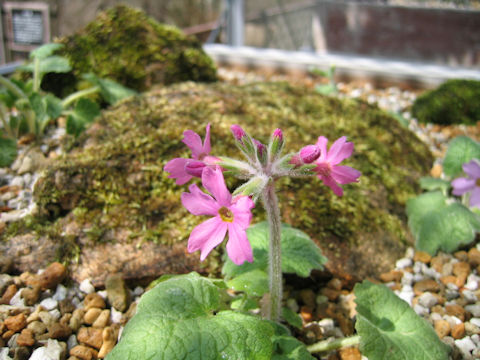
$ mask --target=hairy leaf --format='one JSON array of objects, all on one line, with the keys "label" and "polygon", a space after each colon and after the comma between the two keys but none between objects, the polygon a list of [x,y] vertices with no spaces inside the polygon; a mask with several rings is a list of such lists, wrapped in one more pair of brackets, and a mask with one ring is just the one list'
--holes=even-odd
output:
[{"label": "hairy leaf", "polygon": [[447,198],[440,192],[436,191],[434,192],[428,192],[420,195],[414,198],[407,200],[406,207],[406,211],[408,218],[408,224],[413,235],[417,238],[421,228],[422,224],[423,217],[435,210],[445,207],[447,203]]},{"label": "hairy leaf", "polygon": [[355,327],[361,337],[360,344],[360,351],[371,360],[439,360],[448,359],[447,345],[442,343],[430,324],[416,314],[412,308],[404,301],[399,298],[386,286],[374,284],[368,281],[355,285],[354,291],[356,298],[357,320]]},{"label": "hairy leaf", "polygon": [[84,79],[99,87],[100,88],[100,92],[103,97],[109,104],[113,104],[122,99],[135,95],[136,93],[135,91],[124,86],[111,80],[107,79],[103,79],[96,76],[92,73],[83,75]]},{"label": "hairy leaf", "polygon": [[4,138],[0,136],[0,167],[6,167],[11,165],[11,164],[15,159],[17,155],[17,144],[15,139],[8,138]]},{"label": "hairy leaf", "polygon": [[445,174],[450,177],[456,177],[462,174],[462,165],[466,163],[475,158],[480,160],[480,144],[468,137],[464,136],[459,136],[451,141],[448,147],[443,164],[443,169]]}]

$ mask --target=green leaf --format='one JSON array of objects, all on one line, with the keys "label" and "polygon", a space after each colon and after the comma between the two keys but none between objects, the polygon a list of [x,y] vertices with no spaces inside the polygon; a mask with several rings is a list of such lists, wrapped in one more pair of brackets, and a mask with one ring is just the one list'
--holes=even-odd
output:
[{"label": "green leaf", "polygon": [[268,275],[265,271],[258,269],[253,270],[239,275],[240,276],[235,277],[227,282],[227,286],[237,291],[245,292],[247,294],[251,296],[261,297],[262,296],[269,291]]},{"label": "green leaf", "polygon": [[289,324],[299,329],[302,329],[302,324],[303,324],[301,316],[297,313],[293,311],[289,308],[287,307],[283,307],[282,310],[282,318]]},{"label": "green leaf", "polygon": [[431,177],[424,177],[420,178],[420,187],[425,190],[430,191],[438,190],[442,191],[443,194],[447,193],[451,186],[451,183],[448,181],[443,179]]},{"label": "green leaf", "polygon": [[316,92],[323,95],[330,95],[334,93],[336,93],[337,89],[335,85],[331,84],[323,84],[315,86],[315,90]]},{"label": "green leaf", "polygon": [[[71,67],[69,63],[68,59],[58,56],[51,56],[44,59],[40,60],[39,69],[39,73],[42,75],[48,73],[65,73],[71,71]],[[34,74],[35,68],[34,63],[30,63],[19,67],[20,69]]]},{"label": "green leaf", "polygon": [[417,238],[422,225],[423,217],[426,215],[434,211],[447,205],[447,199],[441,192],[435,191],[437,192],[428,192],[420,195],[414,198],[407,200],[406,207],[406,211],[408,218],[408,224],[412,233]]},{"label": "green leaf", "polygon": [[154,288],[143,295],[137,308],[137,313],[127,324],[122,334],[120,341],[105,359],[112,360],[137,360],[140,353],[146,359],[192,360],[201,359],[251,359],[266,360],[271,359],[273,350],[272,338],[276,328],[269,322],[251,315],[229,311],[215,312],[219,305],[218,288],[209,280],[193,273],[172,278],[160,283]]},{"label": "green leaf", "polygon": [[35,58],[42,59],[46,58],[53,54],[54,52],[58,50],[64,46],[63,44],[55,43],[49,43],[40,46],[30,52],[30,58],[33,59]]},{"label": "green leaf", "polygon": [[464,136],[460,136],[452,140],[449,145],[447,151],[445,158],[443,162],[443,167],[444,173],[448,176],[452,178],[456,177],[462,174],[462,165],[466,163],[475,158],[480,160],[480,144],[468,137]]},{"label": "green leaf", "polygon": [[0,137],[0,167],[7,167],[11,165],[11,164],[15,159],[17,155],[17,144],[15,139],[7,138]]},{"label": "green leaf", "polygon": [[457,203],[453,203],[445,207],[440,208],[424,216],[422,220],[422,225],[420,229],[416,243],[417,249],[427,252],[433,256],[439,250],[450,253],[456,250],[462,245],[468,244],[474,241],[476,232],[480,231],[480,217],[461,204]]},{"label": "green leaf", "polygon": [[100,92],[103,97],[109,104],[113,104],[120,100],[137,94],[135,91],[113,81],[108,79],[102,79],[90,73],[91,74],[84,74],[83,78],[88,81],[100,88]]},{"label": "green leaf", "polygon": [[68,134],[74,135],[76,137],[82,133],[85,129],[88,124],[92,123],[95,118],[100,114],[100,109],[98,105],[94,102],[90,100],[85,98],[80,98],[77,102],[73,111],[67,118],[67,124],[66,129]]},{"label": "green leaf", "polygon": [[361,337],[360,346],[361,353],[371,360],[381,360],[385,359],[394,360],[439,360],[448,359],[448,347],[440,341],[430,324],[416,314],[408,304],[399,298],[388,288],[384,285],[377,285],[365,280],[362,284],[355,284],[354,292],[356,297],[357,320],[355,327]]},{"label": "green leaf", "polygon": [[291,336],[276,336],[274,342],[275,340],[275,352],[271,360],[313,360],[315,359],[308,351],[303,343]]},{"label": "green leaf", "polygon": [[[322,255],[320,250],[306,233],[282,223],[281,231],[282,235],[281,245],[282,251],[282,271],[285,273],[293,273],[303,277],[308,277],[313,269],[323,269],[323,264],[328,260]],[[247,237],[252,247],[254,260],[251,264],[247,262],[239,266],[235,265],[230,259],[227,259],[223,267],[222,272],[228,279],[250,271],[257,269],[267,272],[268,264],[269,231],[267,222],[261,222],[252,226],[247,229]]]}]

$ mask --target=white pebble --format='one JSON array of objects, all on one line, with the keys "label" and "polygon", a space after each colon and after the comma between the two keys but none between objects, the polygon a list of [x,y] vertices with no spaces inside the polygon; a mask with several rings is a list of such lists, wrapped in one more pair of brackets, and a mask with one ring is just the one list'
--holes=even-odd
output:
[{"label": "white pebble", "polygon": [[55,309],[58,305],[58,301],[52,298],[46,298],[40,302],[41,307],[42,306],[48,311]]},{"label": "white pebble", "polygon": [[82,302],[79,298],[75,296],[76,297],[73,297],[71,301],[72,303],[75,307],[76,308],[80,307],[80,306]]},{"label": "white pebble", "polygon": [[58,342],[57,340],[48,339],[47,346],[38,348],[34,351],[29,359],[30,360],[60,360],[60,357],[62,352],[62,348]]},{"label": "white pebble", "polygon": [[103,299],[107,299],[107,291],[105,290],[101,290],[103,291],[97,291],[97,294],[101,296]]},{"label": "white pebble", "polygon": [[463,322],[458,318],[454,316],[444,315],[444,320],[446,320],[452,328],[457,325]]},{"label": "white pebble", "polygon": [[473,341],[470,339],[471,338],[467,336],[463,338],[458,340],[455,340],[455,344],[460,351],[465,355],[466,354],[468,354],[475,349],[475,345]]},{"label": "white pebble", "polygon": [[468,290],[463,290],[462,293],[465,299],[466,300],[470,303],[475,303],[478,299],[476,295],[472,291]]},{"label": "white pebble", "polygon": [[93,293],[95,290],[94,286],[91,283],[89,279],[86,279],[82,281],[79,286],[80,291],[87,294]]},{"label": "white pebble", "polygon": [[477,347],[479,347],[480,345],[480,335],[476,334],[471,335],[470,337]]},{"label": "white pebble", "polygon": [[324,334],[328,336],[328,334],[331,334],[334,330],[335,328],[333,319],[327,318],[326,319],[322,319],[322,320],[318,322],[318,324],[322,329]]},{"label": "white pebble", "polygon": [[122,319],[122,312],[118,311],[113,307],[111,309],[110,315],[110,319],[112,323],[120,323]]},{"label": "white pebble", "polygon": [[60,284],[58,284],[55,293],[52,297],[54,300],[58,301],[62,301],[65,299],[66,299],[68,291],[66,287],[64,285]]},{"label": "white pebble", "polygon": [[400,292],[395,291],[396,295],[401,299],[407,302],[410,306],[412,305],[412,301],[414,297],[414,295],[413,290],[405,290],[405,286]]},{"label": "white pebble", "polygon": [[480,327],[480,318],[472,318],[468,321],[472,324],[478,327]]},{"label": "white pebble", "polygon": [[412,265],[412,260],[409,258],[402,258],[398,260],[397,260],[396,264],[396,268],[399,269],[403,269]]},{"label": "white pebble", "polygon": [[419,304],[415,304],[413,310],[420,316],[427,316],[429,313],[429,309]]},{"label": "white pebble", "polygon": [[[24,299],[21,296],[22,289],[21,289],[15,293],[15,294],[11,299],[9,304],[12,306],[17,307],[21,307],[21,308],[25,307]],[[3,217],[3,214],[2,215]]]},{"label": "white pebble", "polygon": [[8,356],[9,352],[9,348],[7,347],[2,347],[4,348],[0,348],[0,360],[12,360],[12,358]]},{"label": "white pebble", "polygon": [[429,277],[433,279],[439,280],[442,276],[442,275],[432,268],[426,267],[423,272],[425,276]]},{"label": "white pebble", "polygon": [[465,310],[471,312],[474,317],[479,318],[480,318],[480,303],[475,303],[477,304],[467,305],[465,306]]},{"label": "white pebble", "polygon": [[59,310],[57,309],[52,309],[54,310],[50,310],[49,313],[55,321],[59,320],[61,316],[61,314]]},{"label": "white pebble", "polygon": [[435,321],[442,320],[442,316],[438,313],[437,312],[433,312],[430,317],[432,321]]},{"label": "white pebble", "polygon": [[404,272],[404,273],[401,280],[401,284],[404,285],[411,285],[413,282],[413,274],[412,274],[409,272]]},{"label": "white pebble", "polygon": [[24,186],[24,180],[22,176],[16,176],[10,181],[10,185],[13,186],[17,186],[21,188],[25,187]]},{"label": "white pebble", "polygon": [[133,296],[140,296],[144,293],[144,289],[142,287],[138,286],[133,290]]},{"label": "white pebble", "polygon": [[425,292],[420,296],[418,300],[420,305],[429,309],[438,303],[438,301],[436,297],[432,294],[429,292]]},{"label": "white pebble", "polygon": [[469,290],[474,291],[478,289],[478,284],[480,279],[477,275],[473,274],[470,274],[467,279],[467,283],[463,287]]}]

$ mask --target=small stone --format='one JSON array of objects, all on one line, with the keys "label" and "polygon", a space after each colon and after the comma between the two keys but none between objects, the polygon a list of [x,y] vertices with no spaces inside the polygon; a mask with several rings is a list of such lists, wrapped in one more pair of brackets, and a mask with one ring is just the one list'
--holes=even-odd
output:
[{"label": "small stone", "polygon": [[9,330],[5,331],[2,335],[2,339],[7,341],[16,333],[12,330]]},{"label": "small stone", "polygon": [[468,258],[469,264],[473,267],[478,267],[476,266],[480,265],[480,250],[474,247],[470,249],[468,253]]},{"label": "small stone", "polygon": [[24,300],[21,296],[21,290],[20,290],[15,293],[15,294],[11,299],[9,304],[14,307],[19,308],[24,308],[25,306]]},{"label": "small stone", "polygon": [[412,305],[412,301],[414,297],[414,294],[412,290],[410,289],[405,289],[405,286],[400,292],[396,292],[396,295],[401,299],[405,301],[410,305]]},{"label": "small stone", "polygon": [[[288,298],[286,302],[286,306],[291,310],[296,313],[298,313],[299,310],[299,306],[297,302],[294,298]],[[112,308],[111,314],[111,318],[112,322],[117,323],[121,322],[119,321],[121,320],[116,321],[114,321],[114,317],[118,317],[118,314],[120,314],[120,319],[121,319],[122,313]]]},{"label": "small stone", "polygon": [[54,298],[46,298],[40,302],[41,307],[42,306],[48,311],[52,310],[58,307],[58,301],[53,299]]},{"label": "small stone", "polygon": [[325,318],[327,319],[322,319],[322,320],[318,322],[318,324],[322,329],[323,333],[325,337],[331,336],[335,328],[334,320],[330,318]]},{"label": "small stone", "polygon": [[74,332],[78,331],[78,330],[82,324],[82,320],[79,318],[74,316],[73,315],[69,321],[69,326]]},{"label": "small stone", "polygon": [[475,317],[480,318],[480,303],[476,303],[478,304],[474,304],[465,306],[465,310],[469,312]]},{"label": "small stone", "polygon": [[471,351],[472,351],[475,349],[475,345],[471,339],[469,338],[471,337],[465,337],[462,339],[455,340],[455,344],[458,349],[465,355],[466,354],[470,355]]},{"label": "small stone", "polygon": [[381,274],[380,277],[381,281],[385,282],[386,283],[394,281],[396,282],[400,282],[402,278],[403,274],[401,271],[395,270],[394,270],[389,271],[389,272]]},{"label": "small stone", "polygon": [[478,301],[478,297],[476,296],[474,292],[465,289],[465,290],[462,291],[463,298],[468,302],[466,303],[474,303]]},{"label": "small stone", "polygon": [[468,256],[466,251],[462,250],[460,251],[458,251],[453,254],[455,258],[462,262],[467,262],[468,260]]},{"label": "small stone", "polygon": [[95,308],[90,308],[85,314],[83,318],[83,320],[85,323],[90,325],[94,323],[95,321],[99,316],[102,311],[101,309]]},{"label": "small stone", "polygon": [[0,274],[0,293],[2,296],[7,287],[13,283],[13,277],[7,274]]},{"label": "small stone", "polygon": [[417,305],[414,305],[413,310],[420,316],[427,316],[429,313],[429,309],[419,304],[415,304]]},{"label": "small stone", "polygon": [[69,326],[59,323],[53,323],[48,329],[48,333],[50,337],[50,338],[57,339],[66,339],[71,335],[72,331]]},{"label": "small stone", "polygon": [[38,315],[41,321],[48,327],[50,327],[55,321],[55,320],[51,314],[49,312],[45,311],[41,311]]},{"label": "small stone", "polygon": [[24,346],[20,346],[14,349],[14,356],[13,360],[28,360],[30,357],[30,350],[28,349],[29,348]]},{"label": "small stone", "polygon": [[82,343],[97,349],[100,349],[102,345],[103,339],[102,335],[103,331],[103,329],[94,328],[90,327],[81,327],[78,332],[77,335],[77,339],[79,343]]},{"label": "small stone", "polygon": [[327,297],[329,301],[334,302],[339,297],[340,293],[341,292],[330,288],[325,287],[321,289],[321,294],[326,296]]},{"label": "small stone", "polygon": [[474,291],[478,289],[479,285],[480,278],[476,275],[472,273],[468,275],[466,285],[465,283],[464,287],[469,290]]},{"label": "small stone", "polygon": [[57,340],[48,339],[47,346],[35,349],[31,356],[29,360],[60,360],[64,350],[60,344]]},{"label": "small stone", "polygon": [[466,262],[461,262],[463,261],[453,264],[453,274],[457,276],[458,277],[463,277],[467,278],[471,270],[470,265]]},{"label": "small stone", "polygon": [[63,301],[66,299],[68,290],[67,289],[64,285],[60,284],[58,284],[54,295],[51,297],[55,300],[59,302]]},{"label": "small stone", "polygon": [[92,327],[99,328],[104,328],[109,324],[110,318],[110,310],[108,309],[104,309],[97,318],[92,325]]},{"label": "small stone", "polygon": [[98,356],[98,352],[95,350],[87,346],[81,345],[77,345],[69,351],[69,354],[78,358],[82,360],[89,360],[96,359]]},{"label": "small stone", "polygon": [[446,313],[447,314],[451,316],[454,316],[458,318],[462,321],[466,320],[465,319],[465,309],[462,307],[458,305],[454,304],[450,305],[446,305],[445,307]]},{"label": "small stone", "polygon": [[419,261],[423,263],[428,264],[432,258],[431,255],[425,252],[421,251],[416,251],[413,260],[415,261]]},{"label": "small stone", "polygon": [[396,268],[399,269],[403,269],[412,266],[412,260],[409,258],[402,258],[396,261]]},{"label": "small stone", "polygon": [[74,309],[75,311],[75,306],[73,305],[71,300],[67,298],[68,299],[66,299],[59,301],[59,307],[58,305],[61,314],[63,315],[67,313],[73,313]]},{"label": "small stone", "polygon": [[5,319],[4,323],[7,328],[7,329],[11,330],[15,332],[19,332],[27,326],[27,323],[25,314],[21,313],[20,314],[13,316],[11,316]]},{"label": "small stone", "polygon": [[44,334],[47,330],[47,326],[43,323],[39,321],[33,321],[27,325],[27,329],[30,329],[36,336],[39,335]]},{"label": "small stone", "polygon": [[430,279],[426,279],[415,284],[413,288],[415,295],[420,295],[425,292],[429,291],[430,292],[439,292],[440,290],[440,285],[434,280]]},{"label": "small stone", "polygon": [[408,272],[404,272],[402,277],[401,280],[402,285],[412,285],[414,276],[410,273]]},{"label": "small stone", "polygon": [[316,307],[315,306],[315,293],[313,290],[309,289],[302,289],[299,294],[300,298],[304,304],[312,308]]},{"label": "small stone", "polygon": [[94,293],[95,292],[95,288],[94,287],[91,283],[89,279],[86,279],[82,281],[79,286],[79,290],[86,294]]},{"label": "small stone", "polygon": [[112,350],[116,343],[117,335],[116,337],[116,332],[110,327],[106,327],[102,332],[102,336],[103,342],[98,354],[98,358],[102,359],[105,358],[108,353]]},{"label": "small stone", "polygon": [[84,299],[84,307],[87,312],[90,308],[96,308],[103,309],[106,307],[105,300],[99,295],[95,293],[89,293]]},{"label": "small stone", "polygon": [[477,326],[473,324],[469,321],[465,323],[465,330],[467,335],[470,336],[474,334],[480,334],[480,327]]},{"label": "small stone", "polygon": [[439,299],[429,292],[426,292],[419,296],[418,301],[420,305],[426,308],[430,308],[437,304]]},{"label": "small stone", "polygon": [[33,286],[38,285],[44,290],[56,288],[59,283],[61,283],[66,276],[67,271],[65,266],[58,262],[54,262],[47,267],[40,275],[36,276],[33,280]]},{"label": "small stone", "polygon": [[470,323],[478,327],[480,327],[480,318],[472,318],[468,321],[470,321]]},{"label": "small stone", "polygon": [[313,317],[313,309],[310,307],[306,306],[302,306],[300,310],[300,315],[305,323],[311,322]]},{"label": "small stone", "polygon": [[462,323],[454,326],[451,331],[451,336],[455,339],[460,339],[464,337],[465,335],[465,327],[464,323]]},{"label": "small stone", "polygon": [[24,300],[25,304],[28,306],[32,306],[37,303],[41,293],[41,289],[39,285],[35,287],[30,287],[24,288],[21,292],[21,296]]},{"label": "small stone", "polygon": [[0,299],[0,304],[7,305],[9,305],[11,300],[17,292],[18,290],[16,285],[14,284],[10,284],[12,285],[9,285],[4,293]]},{"label": "small stone", "polygon": [[[6,275],[10,273],[13,269],[14,262],[12,258],[7,256],[1,255],[0,256],[0,273]],[[1,235],[3,231],[6,227],[6,226],[5,222],[1,221],[0,222],[0,233]]]},{"label": "small stone", "polygon": [[354,347],[350,347],[346,348],[342,348],[338,351],[341,360],[362,360],[362,356],[358,348]]},{"label": "small stone", "polygon": [[20,346],[31,346],[35,344],[34,332],[30,329],[26,328],[22,330],[20,334],[17,338],[17,344]]},{"label": "small stone", "polygon": [[107,293],[107,297],[110,304],[116,309],[123,312],[127,310],[130,304],[130,294],[128,288],[127,288],[123,279],[120,274],[114,274],[108,276],[106,280],[105,285]]}]

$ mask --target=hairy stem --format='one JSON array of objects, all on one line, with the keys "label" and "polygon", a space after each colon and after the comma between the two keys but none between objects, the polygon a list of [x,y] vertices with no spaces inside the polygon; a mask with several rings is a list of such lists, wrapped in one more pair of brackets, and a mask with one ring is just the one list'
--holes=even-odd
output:
[{"label": "hairy stem", "polygon": [[72,103],[78,99],[82,97],[87,96],[91,94],[97,93],[101,89],[97,86],[93,86],[95,87],[88,88],[84,90],[78,91],[70,95],[63,100],[62,103],[63,108],[66,108]]},{"label": "hairy stem", "polygon": [[311,345],[306,348],[311,353],[325,352],[345,347],[353,346],[359,344],[360,340],[360,335],[356,335],[350,337],[332,340],[327,340],[316,343]]},{"label": "hairy stem", "polygon": [[277,197],[275,193],[275,185],[272,180],[264,189],[262,195],[264,206],[266,210],[269,226],[269,235],[270,239],[269,244],[269,279],[270,301],[267,308],[267,319],[279,322],[281,313],[282,289],[281,249],[281,223],[280,214]]}]

